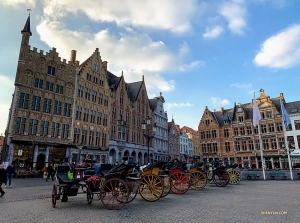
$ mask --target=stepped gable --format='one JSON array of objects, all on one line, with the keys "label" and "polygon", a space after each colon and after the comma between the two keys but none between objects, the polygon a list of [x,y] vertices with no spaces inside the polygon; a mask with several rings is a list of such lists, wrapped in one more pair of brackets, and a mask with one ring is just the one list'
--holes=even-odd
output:
[{"label": "stepped gable", "polygon": [[126,84],[128,95],[131,101],[134,102],[137,98],[142,85],[143,81],[139,81],[139,82],[128,83]]},{"label": "stepped gable", "polygon": [[83,63],[79,65],[79,71],[82,71],[88,63],[93,57],[95,54],[98,54],[97,57],[97,59],[99,55],[100,59],[101,62],[101,57],[99,51],[99,50],[97,47],[90,57],[87,58]]}]

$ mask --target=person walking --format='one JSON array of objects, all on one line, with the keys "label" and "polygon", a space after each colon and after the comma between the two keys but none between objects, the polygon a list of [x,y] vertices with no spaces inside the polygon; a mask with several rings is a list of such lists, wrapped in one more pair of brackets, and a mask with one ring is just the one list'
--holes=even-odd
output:
[{"label": "person walking", "polygon": [[4,166],[1,162],[0,167],[0,193],[1,193],[0,197],[2,197],[5,193],[2,188],[2,183],[3,185],[6,181],[6,169],[5,171]]},{"label": "person walking", "polygon": [[10,166],[7,167],[6,172],[6,182],[5,187],[7,186],[7,182],[10,188],[12,187],[11,182],[13,175],[15,172],[15,168],[13,163],[11,163]]},{"label": "person walking", "polygon": [[50,176],[53,182],[54,178],[55,171],[52,164],[49,164],[48,168],[47,169],[48,174],[47,175],[46,181],[48,181],[49,178],[50,180]]}]

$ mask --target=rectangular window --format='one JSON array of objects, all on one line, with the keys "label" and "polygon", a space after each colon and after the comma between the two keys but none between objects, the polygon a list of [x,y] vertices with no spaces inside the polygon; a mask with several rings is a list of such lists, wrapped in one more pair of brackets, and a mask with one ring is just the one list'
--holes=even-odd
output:
[{"label": "rectangular window", "polygon": [[272,149],[277,149],[277,147],[276,138],[272,138],[271,141]]},{"label": "rectangular window", "polygon": [[239,116],[238,119],[239,122],[244,122],[244,120],[243,116]]},{"label": "rectangular window", "polygon": [[94,64],[94,71],[97,72],[98,72],[99,68],[98,69],[98,65]]},{"label": "rectangular window", "polygon": [[275,131],[274,124],[272,123],[268,125],[269,129],[269,132],[274,132]]},{"label": "rectangular window", "polygon": [[247,133],[248,135],[252,135],[252,127],[251,126],[247,126]]},{"label": "rectangular window", "polygon": [[267,111],[267,118],[273,118],[272,113],[272,111]]},{"label": "rectangular window", "polygon": [[210,120],[206,119],[205,122],[206,126],[208,126],[210,124]]},{"label": "rectangular window", "polygon": [[247,151],[247,146],[246,141],[242,141],[242,149],[243,151]]},{"label": "rectangular window", "polygon": [[240,151],[240,143],[241,142],[237,141],[235,143],[235,149],[236,151]]},{"label": "rectangular window", "polygon": [[285,142],[283,137],[279,138],[279,144],[282,150],[285,146]]},{"label": "rectangular window", "polygon": [[266,150],[269,148],[268,143],[268,139],[263,139],[263,149]]},{"label": "rectangular window", "polygon": [[58,137],[59,135],[59,128],[60,124],[58,123],[52,122],[51,133],[51,137]]},{"label": "rectangular window", "polygon": [[89,143],[87,144],[92,145],[93,145],[94,137],[94,131],[90,131],[89,134]]},{"label": "rectangular window", "polygon": [[254,128],[254,134],[258,134],[258,126],[257,126],[255,127]]},{"label": "rectangular window", "polygon": [[55,73],[55,67],[49,66],[48,65],[48,69],[47,74],[53,75],[54,77]]},{"label": "rectangular window", "polygon": [[206,137],[208,140],[211,136],[210,135],[210,131],[206,131]]},{"label": "rectangular window", "polygon": [[217,135],[216,130],[212,130],[212,138],[217,138]]},{"label": "rectangular window", "polygon": [[104,95],[104,106],[108,106],[108,96],[106,95]]},{"label": "rectangular window", "polygon": [[225,146],[226,152],[230,152],[230,142],[225,142]]},{"label": "rectangular window", "polygon": [[92,102],[96,102],[97,96],[97,92],[93,90],[92,93]]},{"label": "rectangular window", "polygon": [[46,85],[45,90],[53,92],[53,83],[46,81]]},{"label": "rectangular window", "polygon": [[36,78],[35,77],[34,86],[34,87],[42,89],[43,87],[43,80]]},{"label": "rectangular window", "polygon": [[16,120],[15,130],[15,134],[24,134],[26,119],[26,118],[17,117]]},{"label": "rectangular window", "polygon": [[38,111],[39,111],[40,107],[40,103],[41,97],[33,95],[32,99],[31,110]]},{"label": "rectangular window", "polygon": [[80,133],[80,129],[78,128],[74,128],[74,143],[79,143]]},{"label": "rectangular window", "polygon": [[71,113],[71,104],[67,103],[64,103],[64,111],[63,115],[69,117],[70,117]]},{"label": "rectangular window", "polygon": [[212,148],[211,143],[207,143],[207,145],[208,153],[212,153]]},{"label": "rectangular window", "polygon": [[97,125],[101,125],[102,119],[102,113],[100,112],[98,112],[97,117]]},{"label": "rectangular window", "polygon": [[248,142],[250,151],[254,150],[253,140],[249,140]]},{"label": "rectangular window", "polygon": [[78,106],[76,106],[76,119],[79,120],[81,119],[82,109],[82,107]]},{"label": "rectangular window", "polygon": [[106,114],[104,114],[103,122],[103,126],[107,126],[108,119],[108,115]]},{"label": "rectangular window", "polygon": [[228,129],[224,129],[224,137],[227,138],[229,137],[229,130]]},{"label": "rectangular window", "polygon": [[116,119],[116,108],[114,107],[112,107],[112,119]]},{"label": "rectangular window", "polygon": [[36,135],[37,133],[38,120],[32,119],[29,120],[28,133],[30,135]]},{"label": "rectangular window", "polygon": [[96,111],[90,110],[90,123],[95,123],[95,121]]},{"label": "rectangular window", "polygon": [[96,132],[96,140],[95,144],[96,146],[100,146],[100,134],[101,136],[100,132]]},{"label": "rectangular window", "polygon": [[41,121],[40,135],[43,136],[49,135],[48,134],[49,122],[47,121]]},{"label": "rectangular window", "polygon": [[86,88],[85,94],[85,98],[86,100],[90,100],[90,96],[91,90],[88,88]]},{"label": "rectangular window", "polygon": [[202,146],[202,152],[205,153],[206,153],[206,144],[203,143]]},{"label": "rectangular window", "polygon": [[113,124],[111,127],[111,139],[115,139],[115,127]]},{"label": "rectangular window", "polygon": [[240,127],[240,135],[245,135],[245,132],[244,127]]},{"label": "rectangular window", "polygon": [[60,115],[61,113],[61,102],[60,101],[56,101],[56,99],[54,103],[53,114],[55,114]]},{"label": "rectangular window", "polygon": [[82,144],[86,144],[87,130],[83,130],[82,133],[82,137],[81,142]]},{"label": "rectangular window", "polygon": [[295,130],[300,130],[300,120],[295,120],[294,123],[295,126]]},{"label": "rectangular window", "polygon": [[234,128],[234,136],[238,136],[238,128]]},{"label": "rectangular window", "polygon": [[98,93],[98,104],[102,105],[103,101],[103,94],[102,93]]},{"label": "rectangular window", "polygon": [[61,137],[63,139],[67,139],[68,138],[69,130],[69,125],[67,124],[62,124],[62,128]]},{"label": "rectangular window", "polygon": [[84,87],[80,85],[78,85],[78,91],[77,96],[81,98],[83,97],[83,93]]},{"label": "rectangular window", "polygon": [[43,112],[48,113],[50,113],[51,109],[51,104],[52,100],[47,98],[44,98],[43,111]]},{"label": "rectangular window", "polygon": [[21,93],[20,95],[19,104],[19,108],[28,109],[29,98],[29,94]]},{"label": "rectangular window", "polygon": [[255,145],[257,150],[260,150],[260,143],[259,139],[256,139],[255,141]]},{"label": "rectangular window", "polygon": [[107,133],[102,133],[102,147],[106,147],[106,136],[107,138],[106,134]]},{"label": "rectangular window", "polygon": [[276,123],[277,129],[277,131],[282,132],[283,130],[282,123],[280,122],[278,123]]},{"label": "rectangular window", "polygon": [[84,114],[83,121],[87,121],[86,122],[88,121],[89,113],[89,109],[85,108],[84,109]]},{"label": "rectangular window", "polygon": [[217,143],[213,143],[213,152],[217,153]]},{"label": "rectangular window", "polygon": [[62,85],[58,85],[57,83],[56,88],[56,93],[63,94],[63,86]]},{"label": "rectangular window", "polygon": [[264,124],[262,125],[261,126],[261,131],[262,133],[266,133],[267,132],[266,125]]}]

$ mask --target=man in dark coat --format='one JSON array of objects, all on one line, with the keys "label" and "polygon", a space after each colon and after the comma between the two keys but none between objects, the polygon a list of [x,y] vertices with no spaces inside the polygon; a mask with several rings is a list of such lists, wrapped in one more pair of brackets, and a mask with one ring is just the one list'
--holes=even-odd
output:
[{"label": "man in dark coat", "polygon": [[[6,184],[8,183],[10,188],[11,186],[12,188],[11,181],[11,180],[15,171],[15,168],[12,162],[10,165],[10,166],[7,167],[6,171],[7,177]],[[7,185],[5,185],[6,188]]]},{"label": "man in dark coat", "polygon": [[2,197],[5,193],[2,188],[2,183],[3,185],[6,181],[6,169],[5,171],[4,166],[1,162],[0,167],[0,193],[1,193],[0,197]]}]

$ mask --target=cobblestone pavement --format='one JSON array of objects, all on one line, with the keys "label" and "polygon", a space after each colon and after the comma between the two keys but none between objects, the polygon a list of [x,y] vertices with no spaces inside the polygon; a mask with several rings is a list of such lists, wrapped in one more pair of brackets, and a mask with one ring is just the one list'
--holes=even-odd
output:
[{"label": "cobblestone pavement", "polygon": [[239,185],[230,185],[223,188],[210,184],[200,191],[189,190],[186,194],[182,195],[169,194],[168,196],[155,202],[147,202],[138,195],[136,199],[131,203],[127,204],[120,210],[107,210],[98,199],[94,199],[91,205],[87,204],[85,194],[80,194],[75,197],[70,197],[68,202],[64,203],[57,201],[57,208],[52,208],[50,199],[53,182],[45,182],[44,179],[39,178],[35,179],[13,179],[13,188],[4,188],[6,194],[0,200],[0,222],[26,222],[30,223],[37,222],[53,222],[57,223],[62,222],[106,222],[155,223],[190,223],[207,222],[211,223],[216,222],[247,222],[268,223],[287,222],[296,223],[300,222],[300,180],[290,181],[283,180],[267,181],[241,181]]}]

